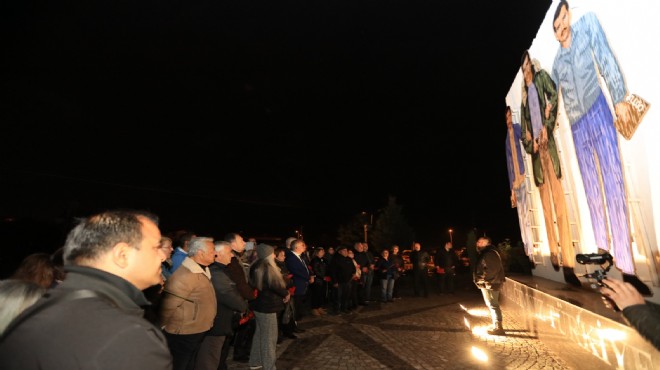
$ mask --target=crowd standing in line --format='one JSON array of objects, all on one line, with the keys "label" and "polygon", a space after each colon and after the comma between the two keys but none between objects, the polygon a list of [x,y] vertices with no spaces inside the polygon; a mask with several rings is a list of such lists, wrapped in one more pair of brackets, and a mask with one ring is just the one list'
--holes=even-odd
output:
[{"label": "crowd standing in line", "polygon": [[[366,243],[356,243],[351,249],[345,246],[314,248],[311,257],[304,240],[289,237],[284,248],[260,243],[253,248],[256,259],[245,253],[247,243],[240,234],[230,233],[220,240],[186,231],[174,233],[170,237],[161,235],[156,215],[143,211],[119,210],[102,212],[80,220],[70,232],[63,246],[51,254],[37,253],[27,256],[11,277],[0,282],[0,369],[191,369],[226,370],[230,349],[234,347],[233,361],[249,363],[250,369],[276,369],[276,345],[287,339],[297,340],[296,332],[303,332],[297,324],[309,311],[313,315],[351,315],[359,305],[370,302],[363,276],[372,269],[380,285],[380,300],[386,303],[400,298],[397,292],[398,280],[405,271],[398,245],[383,251],[377,260],[366,254]],[[607,277],[601,292],[620,308],[626,321],[654,346],[660,349],[660,306],[646,301],[631,284]],[[491,335],[505,335],[499,299],[505,276],[500,255],[487,236],[476,239],[477,256],[472,271],[473,282],[481,291],[492,320]],[[430,255],[414,242],[411,256],[413,283],[416,295],[427,296]],[[434,255],[435,264],[445,272],[439,275],[440,293],[451,293],[455,288],[453,278],[457,260],[450,241]],[[174,256],[185,252],[177,266]]]},{"label": "crowd standing in line", "polygon": [[[376,258],[369,252],[367,243],[358,242],[351,248],[340,246],[336,248],[313,248],[311,255],[304,240],[289,237],[285,247],[276,248],[265,244],[256,245],[254,237],[247,244],[240,234],[230,233],[218,240],[186,230],[179,231],[168,236],[160,235],[160,230],[151,230],[157,221],[156,215],[143,216],[138,212],[125,214],[109,212],[91,217],[135,217],[150,228],[152,239],[159,239],[152,247],[160,268],[159,273],[140,285],[142,297],[135,292],[128,294],[139,303],[146,321],[155,327],[161,344],[165,344],[167,368],[186,370],[199,369],[226,369],[231,347],[234,347],[233,361],[248,363],[254,369],[275,369],[275,347],[285,339],[297,339],[296,333],[304,332],[297,324],[309,313],[314,316],[351,314],[361,305],[368,305],[371,300],[369,274],[373,275],[380,284],[380,301],[391,302],[399,297],[395,290],[396,282],[404,272],[403,260],[396,245]],[[28,307],[48,288],[54,288],[65,279],[65,271],[51,268],[51,256],[46,253],[27,257],[15,275],[42,279],[23,288],[32,288],[32,296],[26,292],[21,293]],[[424,252],[421,258],[428,263],[428,253]],[[6,323],[19,313],[13,311]],[[66,270],[74,270],[73,280],[77,280],[75,267]],[[108,234],[106,242],[114,239]]]}]

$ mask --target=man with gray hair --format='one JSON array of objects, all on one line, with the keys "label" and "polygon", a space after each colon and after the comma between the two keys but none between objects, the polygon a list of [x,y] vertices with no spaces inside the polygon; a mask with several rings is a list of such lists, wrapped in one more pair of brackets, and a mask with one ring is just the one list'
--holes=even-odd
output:
[{"label": "man with gray hair", "polygon": [[143,318],[143,307],[150,304],[141,291],[160,282],[161,263],[166,258],[160,246],[161,235],[156,216],[145,212],[124,210],[120,211],[106,211],[81,220],[68,235],[64,247],[66,279],[18,317],[5,332],[0,341],[0,368],[7,370],[52,369],[171,369],[172,361],[165,338],[160,330]]},{"label": "man with gray hair", "polygon": [[233,256],[232,247],[230,243],[226,241],[214,241],[216,254],[215,261],[209,267],[211,274],[211,280],[215,291],[217,303],[217,311],[212,328],[207,333],[202,342],[196,362],[195,370],[214,370],[226,368],[226,356],[222,357],[221,352],[226,336],[233,334],[233,318],[238,314],[247,312],[248,308],[247,300],[241,296],[236,284],[231,279],[228,274],[228,266]]},{"label": "man with gray hair", "polygon": [[210,280],[211,276],[208,266],[214,262],[216,254],[213,239],[209,237],[195,237],[191,239],[187,257],[183,261],[181,265],[165,283],[160,312],[160,321],[172,355],[174,364],[174,370],[189,370],[194,368],[197,354],[206,333],[212,326],[217,310],[217,303],[214,289]]}]

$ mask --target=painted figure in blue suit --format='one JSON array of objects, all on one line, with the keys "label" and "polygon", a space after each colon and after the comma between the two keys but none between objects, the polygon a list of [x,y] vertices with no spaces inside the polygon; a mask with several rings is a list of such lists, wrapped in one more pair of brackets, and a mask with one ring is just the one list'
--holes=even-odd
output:
[{"label": "painted figure in blue suit", "polygon": [[595,14],[587,13],[572,25],[568,2],[561,0],[557,6],[553,21],[554,34],[560,45],[554,60],[552,77],[562,94],[565,109],[570,124],[578,162],[587,199],[597,247],[610,252],[615,258],[616,266],[625,273],[634,274],[634,264],[628,220],[628,209],[617,134],[612,114],[599,82],[601,75],[611,97],[616,116],[624,119],[631,113],[631,106],[625,99],[627,91],[622,72],[599,21]]}]

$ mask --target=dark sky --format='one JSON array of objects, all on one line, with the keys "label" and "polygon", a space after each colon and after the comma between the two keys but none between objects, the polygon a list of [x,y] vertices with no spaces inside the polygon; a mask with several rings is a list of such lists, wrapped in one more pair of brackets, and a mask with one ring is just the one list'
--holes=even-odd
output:
[{"label": "dark sky", "polygon": [[158,1],[5,2],[0,10],[3,45],[0,117],[2,121],[0,216],[4,218],[51,220],[67,231],[72,217],[114,207],[146,208],[160,214],[163,232],[185,227],[219,237],[230,231],[286,237],[302,226],[307,240],[335,237],[337,226],[361,211],[373,212],[385,206],[389,195],[395,196],[421,242],[435,244],[446,239],[450,226],[460,232],[474,225],[496,237],[519,238],[516,214],[509,206],[504,149],[504,99],[517,72],[521,53],[530,45],[551,1],[270,1]]}]

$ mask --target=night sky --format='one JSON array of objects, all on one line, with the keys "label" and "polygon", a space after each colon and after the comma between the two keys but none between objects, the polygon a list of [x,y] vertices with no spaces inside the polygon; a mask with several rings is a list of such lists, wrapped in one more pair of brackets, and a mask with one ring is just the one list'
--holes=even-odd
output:
[{"label": "night sky", "polygon": [[448,238],[448,228],[454,228],[460,239],[472,225],[497,238],[519,239],[516,211],[510,208],[504,149],[504,99],[517,72],[522,52],[530,46],[551,1],[255,1],[196,1],[117,1],[5,2],[0,9],[3,46],[1,90],[0,213],[11,247],[55,249],[74,218],[111,207],[146,208],[160,215],[163,232],[184,228],[221,238],[228,231],[242,231],[245,235],[288,237],[302,226],[305,238],[313,243],[334,238],[338,226],[362,211],[375,212],[387,204],[388,196],[395,196],[422,244],[434,247]]}]

